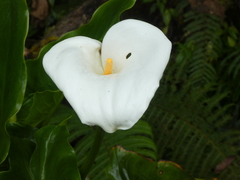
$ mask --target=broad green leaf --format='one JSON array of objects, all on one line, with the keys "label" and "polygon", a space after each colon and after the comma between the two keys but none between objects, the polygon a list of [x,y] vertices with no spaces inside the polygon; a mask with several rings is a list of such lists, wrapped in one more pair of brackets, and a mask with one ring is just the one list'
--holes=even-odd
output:
[{"label": "broad green leaf", "polygon": [[15,137],[11,137],[11,145],[9,153],[10,170],[6,172],[0,172],[0,179],[3,180],[15,180],[13,179],[22,180],[32,180],[32,176],[30,172],[30,159],[32,154],[34,150],[34,143],[27,139],[22,139]]},{"label": "broad green leaf", "polygon": [[6,131],[5,126],[6,121],[12,116],[15,115],[20,108],[23,100],[26,84],[26,71],[23,54],[24,50],[24,45],[27,32],[28,24],[28,11],[27,6],[25,0],[10,1],[6,0],[1,0],[0,3],[0,61],[0,128],[0,163],[6,158],[9,148],[9,137]]},{"label": "broad green leaf", "polygon": [[22,126],[17,123],[7,123],[6,126],[8,133],[12,136],[13,136],[24,139],[28,139],[32,141],[32,142],[36,141],[34,139],[34,135],[37,129],[38,128],[36,128],[29,126]]},{"label": "broad green leaf", "polygon": [[110,27],[119,21],[120,17],[120,16],[125,10],[129,9],[135,4],[136,0],[109,0],[97,9],[93,15],[93,17],[88,24],[85,25],[81,27],[77,30],[69,33],[63,36],[61,39],[65,39],[70,37],[82,35],[80,36],[86,36],[91,38],[96,39],[101,41],[106,33]]},{"label": "broad green leaf", "polygon": [[76,112],[72,111],[74,110],[65,105],[61,104],[60,104],[54,112],[53,115],[52,115],[48,125],[59,125],[65,121],[69,120],[75,113]]},{"label": "broad green leaf", "polygon": [[169,161],[164,161],[162,160],[157,163],[159,174],[161,174],[162,178],[168,180],[177,180],[194,179],[184,171],[181,166],[173,162]]},{"label": "broad green leaf", "polygon": [[109,0],[97,9],[94,14],[90,22],[74,31],[72,31],[66,34],[57,41],[51,43],[45,46],[41,51],[38,58],[35,60],[27,60],[28,74],[28,88],[30,92],[42,91],[47,90],[56,90],[57,88],[52,81],[47,75],[42,66],[42,58],[51,47],[57,43],[67,38],[78,36],[86,36],[98,40],[102,40],[108,29],[113,25],[118,22],[121,14],[126,10],[130,8],[134,5],[136,0]]},{"label": "broad green leaf", "polygon": [[31,140],[25,138],[23,139],[17,137],[11,136],[11,147],[10,147],[8,159],[9,159],[10,171],[0,172],[0,179],[3,180],[33,180],[32,175],[30,171],[30,159],[35,147],[34,143],[30,141]]},{"label": "broad green leaf", "polygon": [[[153,141],[153,137],[152,133],[151,128],[147,123],[143,121],[138,121],[132,128],[128,130],[119,130],[111,134],[105,133],[103,142],[100,150],[93,166],[89,174],[92,180],[106,180],[108,179],[103,169],[109,165],[110,161],[110,157],[109,155],[112,147],[116,145],[122,145],[125,149],[130,150],[136,151],[136,152],[154,160],[156,160],[157,149]],[[72,117],[69,121],[67,126],[69,130],[70,134],[69,141],[74,148],[77,155],[78,165],[79,166],[84,163],[86,153],[88,152],[92,145],[93,139],[96,132],[94,127],[90,127],[82,124],[76,115],[72,113]],[[63,112],[68,112],[68,111],[61,108]]]},{"label": "broad green leaf", "polygon": [[33,154],[31,161],[31,170],[33,174],[35,180],[80,180],[80,176],[78,171],[76,157],[75,152],[69,144],[67,139],[69,134],[65,126],[54,126],[50,125],[52,126],[47,126],[40,129],[35,133],[36,149]]},{"label": "broad green leaf", "polygon": [[118,147],[114,147],[111,153],[112,153],[112,160],[111,164],[109,168],[107,168],[107,172],[109,176],[112,180],[130,180],[134,179],[143,180],[158,180],[156,179],[163,180],[195,180],[183,170],[181,168],[179,165],[175,165],[175,163],[163,161],[158,162],[158,163],[146,158],[136,153],[131,151],[127,151],[122,148]]},{"label": "broad green leaf", "polygon": [[36,126],[42,122],[43,122],[43,125],[47,125],[49,121],[51,116],[61,101],[63,97],[63,96],[62,92],[58,91],[45,91],[43,92],[36,92],[32,97],[28,97],[23,104],[23,106],[17,116],[18,117],[18,121],[27,125],[34,126]]},{"label": "broad green leaf", "polygon": [[30,171],[30,159],[35,148],[35,144],[33,142],[33,136],[36,130],[36,129],[29,126],[21,126],[16,123],[7,123],[7,129],[10,135],[11,143],[9,154],[8,156],[9,168],[4,170],[3,172],[0,172],[0,179],[3,180],[10,180],[14,179],[21,180],[32,180],[32,175]]},{"label": "broad green leaf", "polygon": [[[27,157],[31,155],[26,153],[34,150],[32,150],[34,138],[34,134],[37,128],[33,128],[29,126],[20,126],[19,124],[15,123],[7,123],[6,126],[7,130],[10,135],[11,142],[10,151],[7,159],[2,163],[0,167],[0,171],[4,171],[0,174],[0,179],[4,179],[5,176],[7,179],[12,179],[7,177],[12,177],[12,175],[15,176],[14,174],[18,175],[19,174],[18,169],[20,169],[25,172],[28,167],[27,159],[31,159]],[[19,168],[16,166],[20,166]]]}]

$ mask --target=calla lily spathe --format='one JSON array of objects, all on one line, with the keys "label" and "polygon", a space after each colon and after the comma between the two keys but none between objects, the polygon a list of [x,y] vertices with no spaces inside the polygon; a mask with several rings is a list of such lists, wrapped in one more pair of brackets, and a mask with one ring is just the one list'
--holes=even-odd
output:
[{"label": "calla lily spathe", "polygon": [[[103,128],[106,132],[111,133],[119,129],[129,129],[139,120],[147,108],[158,86],[164,70],[168,62],[172,44],[159,29],[147,23],[137,20],[128,19],[120,22],[111,27],[105,36],[102,43],[96,40],[87,37],[79,36],[64,40],[52,47],[45,55],[43,59],[43,65],[45,70],[61,91],[63,91],[64,95],[78,115],[83,124],[91,125],[97,125]],[[106,69],[110,69],[110,72],[105,75]],[[111,61],[108,68],[109,58]]]}]

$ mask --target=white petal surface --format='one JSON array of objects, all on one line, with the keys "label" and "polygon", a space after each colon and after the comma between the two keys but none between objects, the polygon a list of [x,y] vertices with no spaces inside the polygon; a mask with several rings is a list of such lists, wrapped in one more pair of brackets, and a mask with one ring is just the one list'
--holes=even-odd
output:
[{"label": "white petal surface", "polygon": [[[107,132],[111,133],[119,129],[129,129],[139,120],[147,108],[155,92],[159,85],[159,81],[166,66],[168,61],[171,49],[171,43],[159,29],[149,24],[136,20],[126,20],[118,23],[110,28],[103,40],[102,47],[100,42],[86,37],[81,36],[67,39],[57,44],[44,56],[43,65],[48,74],[63,93],[76,112],[83,123],[89,125],[99,125]],[[109,75],[102,75],[105,63],[108,58],[113,59],[113,74]],[[99,53],[100,48],[102,55]]]}]

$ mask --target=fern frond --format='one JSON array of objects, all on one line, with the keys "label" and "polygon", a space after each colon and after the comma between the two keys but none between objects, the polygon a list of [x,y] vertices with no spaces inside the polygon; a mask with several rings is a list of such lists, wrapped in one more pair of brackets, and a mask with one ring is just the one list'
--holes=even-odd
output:
[{"label": "fern frond", "polygon": [[[223,110],[227,111],[228,107],[224,107],[224,109],[208,106],[207,104],[203,105],[199,102],[195,100],[191,101],[191,94],[188,99],[182,100],[181,94],[172,97],[165,94],[165,96],[160,95],[158,99],[163,102],[154,104],[157,100],[151,104],[150,110],[144,116],[146,120],[152,124],[155,132],[158,136],[156,138],[156,142],[158,146],[159,157],[166,159],[171,160],[180,164],[188,171],[196,177],[206,178],[212,176],[212,169],[229,155],[237,154],[237,149],[232,149],[228,146],[232,146],[226,139],[220,136],[222,133],[219,126],[228,122],[230,118]],[[235,166],[229,169],[228,175],[221,174],[221,177],[223,177],[227,180],[237,176],[238,172]],[[214,97],[215,101],[220,100],[224,97]],[[215,126],[214,123],[220,121],[224,121]],[[230,137],[229,133],[227,137]],[[212,112],[210,111],[216,109]]]},{"label": "fern frond", "polygon": [[236,48],[232,49],[232,53],[231,51],[228,56],[225,57],[227,58],[224,58],[221,64],[222,68],[223,66],[227,66],[228,68],[227,73],[228,71],[228,74],[234,78],[236,78],[240,73],[239,74],[240,70],[240,64],[239,66],[240,58],[240,46],[239,44]]},{"label": "fern frond", "polygon": [[[239,130],[235,133],[227,128],[228,124],[232,121],[232,108],[238,109],[239,101],[237,107],[233,102],[228,100],[232,95],[231,89],[224,87],[226,84],[218,82],[225,77],[237,92],[239,88],[239,51],[240,47],[235,49],[230,54],[223,58],[226,52],[224,41],[222,36],[224,31],[222,24],[223,20],[216,16],[185,10],[178,20],[183,23],[183,34],[184,41],[178,42],[178,46],[174,52],[162,79],[160,88],[156,94],[143,118],[152,125],[158,149],[158,154],[161,158],[173,161],[180,164],[195,177],[207,178],[212,176],[214,168],[226,158],[230,155],[235,155],[239,154]],[[234,161],[226,170],[218,175],[219,179],[229,180],[240,179],[239,165]],[[236,78],[236,81],[230,81],[227,72],[231,72],[231,76]],[[222,64],[223,72],[218,70],[220,64]],[[188,0],[182,0],[178,3],[186,3]]]},{"label": "fern frond", "polygon": [[[119,145],[123,147],[128,150],[134,151],[138,153],[155,161],[157,160],[157,149],[155,144],[153,140],[153,136],[151,128],[147,123],[143,121],[139,121],[134,127],[129,130],[120,131],[122,130],[114,132],[116,133],[108,134],[106,133],[104,137],[103,143],[93,166],[91,170],[90,175],[91,179],[95,180],[99,180],[99,179],[103,180],[108,179],[105,174],[104,169],[109,165],[110,161],[110,155],[109,155],[111,148],[115,146],[115,145]],[[87,153],[91,147],[94,137],[95,133],[94,128],[85,125],[84,126],[73,112],[73,117],[69,120],[68,127],[70,133],[69,142],[73,147],[76,153],[77,157],[77,162],[78,166],[81,166],[85,159]]]},{"label": "fern frond", "polygon": [[219,80],[221,85],[220,87],[222,91],[230,91],[231,93],[232,101],[236,103],[237,104],[239,104],[240,90],[239,92],[240,85],[239,81],[240,75],[240,42],[236,47],[227,49],[225,57],[224,56],[222,60],[220,63],[219,72],[218,72],[220,77],[222,77]]},{"label": "fern frond", "polygon": [[186,44],[192,43],[194,47],[192,58],[189,62],[189,71],[191,82],[194,87],[201,87],[205,85],[216,81],[217,77],[216,70],[212,66],[211,62],[217,59],[221,53],[221,41],[219,41],[219,34],[216,32],[221,30],[220,19],[215,16],[203,14],[204,13],[197,13],[190,11],[184,15],[185,19],[184,22],[186,25],[184,29],[186,37],[185,45]]}]

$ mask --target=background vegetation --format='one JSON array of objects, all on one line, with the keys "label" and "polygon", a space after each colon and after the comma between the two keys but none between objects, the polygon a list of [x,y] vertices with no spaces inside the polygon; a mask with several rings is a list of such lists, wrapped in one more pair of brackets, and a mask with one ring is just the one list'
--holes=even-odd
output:
[{"label": "background vegetation", "polygon": [[[170,159],[181,164],[186,169],[197,177],[203,175],[206,177],[214,173],[219,173],[219,179],[239,179],[239,166],[238,162],[239,144],[239,99],[238,80],[240,76],[239,65],[240,56],[239,51],[239,20],[234,17],[239,9],[239,4],[235,1],[190,1],[182,0],[180,1],[153,1],[151,12],[161,15],[162,20],[159,24],[174,43],[174,47],[171,60],[166,71],[159,90],[156,95],[145,117],[148,122],[152,125],[158,148],[158,154],[160,158]],[[215,166],[223,161],[221,171]],[[229,161],[234,155],[235,161],[229,166]]]},{"label": "background vegetation", "polygon": [[[93,179],[104,179],[104,173],[102,169],[109,161],[105,152],[109,152],[112,146],[121,144],[125,149],[135,151],[154,160],[164,159],[173,161],[179,164],[187,171],[195,177],[207,178],[217,177],[221,180],[234,180],[240,179],[239,155],[240,145],[240,116],[239,112],[240,104],[240,82],[240,43],[239,39],[240,23],[239,15],[240,7],[239,1],[234,0],[138,0],[134,7],[123,14],[122,19],[134,18],[146,21],[160,28],[173,43],[173,51],[160,86],[147,111],[137,125],[130,131],[118,131],[112,135],[106,136],[95,165],[91,172]],[[27,43],[26,58],[35,57],[41,46],[59,37],[59,33],[55,32],[50,36],[46,36],[65,17],[72,18],[66,15],[77,6],[83,6],[85,2],[77,0],[48,0],[48,6],[39,5],[35,7],[46,10],[44,17],[32,14]],[[83,161],[82,156],[90,148],[91,138],[94,134],[91,128],[82,125],[64,100],[58,107],[49,124],[57,124],[57,117],[66,115],[60,113],[67,111],[73,115],[68,124],[70,135],[69,139],[77,154],[79,166]],[[29,7],[34,12],[33,1],[29,0]],[[90,14],[93,8],[88,12],[82,10],[82,13]],[[96,1],[88,1],[95,5]],[[30,99],[26,98],[25,102]],[[78,24],[82,22],[74,22]]]}]

